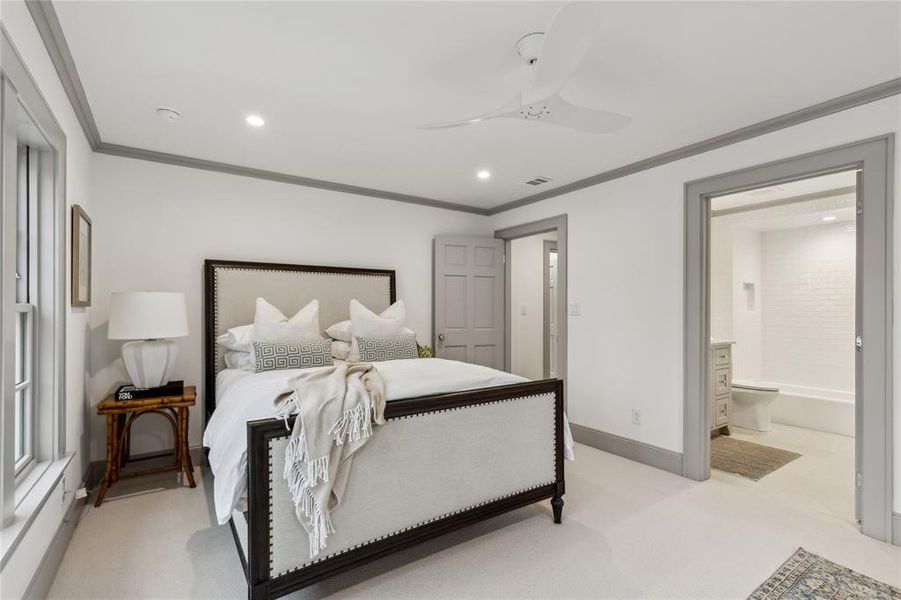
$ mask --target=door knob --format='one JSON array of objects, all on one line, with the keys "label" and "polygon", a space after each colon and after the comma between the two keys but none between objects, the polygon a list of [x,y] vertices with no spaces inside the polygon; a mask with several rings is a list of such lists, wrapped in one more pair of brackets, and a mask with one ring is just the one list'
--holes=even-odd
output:
[{"label": "door knob", "polygon": [[439,333],[438,336],[438,340],[443,342],[445,339],[445,334],[443,333]]}]

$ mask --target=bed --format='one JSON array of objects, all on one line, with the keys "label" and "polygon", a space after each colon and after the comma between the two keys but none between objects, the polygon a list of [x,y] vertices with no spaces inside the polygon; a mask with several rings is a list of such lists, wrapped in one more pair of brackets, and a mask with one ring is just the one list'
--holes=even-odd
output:
[{"label": "bed", "polygon": [[[362,564],[488,518],[550,498],[554,522],[561,523],[564,491],[564,425],[562,380],[526,381],[487,368],[436,359],[382,363],[388,391],[384,425],[377,427],[367,445],[355,457],[345,499],[332,515],[336,530],[326,550],[311,560],[306,533],[295,518],[293,504],[282,476],[292,418],[287,423],[266,414],[262,408],[248,408],[251,403],[264,404],[254,393],[272,382],[256,375],[243,376],[227,371],[215,337],[231,327],[253,322],[254,299],[261,295],[289,315],[314,298],[319,299],[321,326],[348,319],[348,302],[354,297],[376,312],[396,302],[395,271],[216,260],[206,260],[204,272],[205,304],[205,439],[214,473],[219,521],[230,525],[247,581],[249,599],[276,598]],[[239,453],[245,462],[236,462],[240,477],[228,477],[222,457]]]}]

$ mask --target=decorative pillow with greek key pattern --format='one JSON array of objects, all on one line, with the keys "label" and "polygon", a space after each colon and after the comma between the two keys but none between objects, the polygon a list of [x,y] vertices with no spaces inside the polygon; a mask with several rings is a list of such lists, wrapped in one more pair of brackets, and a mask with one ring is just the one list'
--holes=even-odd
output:
[{"label": "decorative pillow with greek key pattern", "polygon": [[275,343],[256,340],[253,345],[255,372],[274,370],[306,368],[329,366],[333,364],[330,340],[314,340],[296,343]]},{"label": "decorative pillow with greek key pattern", "polygon": [[359,352],[359,360],[363,362],[373,362],[402,359],[418,358],[418,349],[415,334],[401,334],[386,336],[359,336],[354,338]]}]

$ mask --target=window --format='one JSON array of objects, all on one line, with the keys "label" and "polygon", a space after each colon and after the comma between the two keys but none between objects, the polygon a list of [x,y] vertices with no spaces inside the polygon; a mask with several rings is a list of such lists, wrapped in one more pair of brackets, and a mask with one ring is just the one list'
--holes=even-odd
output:
[{"label": "window", "polygon": [[17,227],[16,264],[15,346],[14,410],[15,436],[14,471],[17,479],[22,478],[34,463],[35,453],[36,414],[34,377],[35,373],[35,303],[37,294],[35,283],[39,278],[34,260],[38,254],[37,244],[39,239],[36,229],[37,167],[36,159],[38,152],[26,145],[20,145],[18,149],[17,177],[16,220]]},{"label": "window", "polygon": [[65,137],[21,63],[16,68],[17,55],[8,50],[6,36],[2,36],[4,62],[0,67],[0,181],[9,182],[0,188],[0,266],[0,333],[4,342],[0,347],[0,390],[3,396],[0,441],[0,527],[17,522],[20,506],[33,508],[41,503],[22,503],[27,498],[50,492],[46,477],[57,475],[69,458],[65,454],[65,364],[66,291]]}]

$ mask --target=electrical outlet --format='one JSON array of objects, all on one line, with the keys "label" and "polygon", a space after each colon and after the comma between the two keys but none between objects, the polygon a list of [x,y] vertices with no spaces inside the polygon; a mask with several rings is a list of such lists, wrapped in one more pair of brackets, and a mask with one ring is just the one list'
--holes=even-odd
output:
[{"label": "electrical outlet", "polygon": [[632,424],[641,426],[641,418],[642,420],[641,410],[637,408],[632,408]]},{"label": "electrical outlet", "polygon": [[578,303],[569,303],[569,315],[574,316],[581,316],[581,305]]},{"label": "electrical outlet", "polygon": [[87,489],[88,488],[83,487],[75,490],[75,499],[79,499],[86,498],[88,494]]}]

